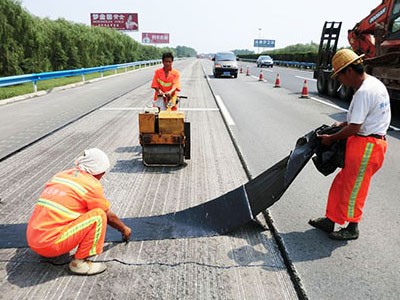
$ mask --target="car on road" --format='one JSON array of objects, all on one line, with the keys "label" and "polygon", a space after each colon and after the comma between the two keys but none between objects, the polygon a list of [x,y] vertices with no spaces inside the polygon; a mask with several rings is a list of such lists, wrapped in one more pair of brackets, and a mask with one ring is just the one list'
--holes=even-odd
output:
[{"label": "car on road", "polygon": [[238,66],[237,59],[236,55],[232,52],[218,52],[220,53],[216,53],[212,60],[214,61],[213,72],[214,77],[217,78],[223,76],[227,76],[237,78],[238,74]]},{"label": "car on road", "polygon": [[259,67],[273,67],[274,63],[273,59],[270,56],[266,55],[263,55],[259,56],[256,62],[258,68]]}]

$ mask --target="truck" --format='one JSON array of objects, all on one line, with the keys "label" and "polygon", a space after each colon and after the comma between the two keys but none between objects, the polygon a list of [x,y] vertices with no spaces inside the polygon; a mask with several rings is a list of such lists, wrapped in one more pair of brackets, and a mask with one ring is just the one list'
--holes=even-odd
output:
[{"label": "truck", "polygon": [[[386,86],[392,101],[398,107],[400,107],[400,69],[400,0],[383,0],[382,3],[372,10],[369,15],[357,23],[352,29],[348,30],[348,40],[352,50],[359,55],[364,54],[364,64],[366,72],[380,79]],[[332,58],[337,49],[342,22],[330,22],[326,21],[324,25],[321,36],[316,66],[313,76],[317,81],[317,89],[320,94],[344,100],[350,100],[354,92],[352,88],[341,85],[339,81],[331,78],[332,70]]]}]

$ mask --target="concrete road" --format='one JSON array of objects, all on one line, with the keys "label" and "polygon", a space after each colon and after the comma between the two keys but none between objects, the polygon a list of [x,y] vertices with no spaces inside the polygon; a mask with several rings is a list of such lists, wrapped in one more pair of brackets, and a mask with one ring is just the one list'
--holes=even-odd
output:
[{"label": "concrete road", "polygon": [[[0,224],[26,224],[45,182],[58,171],[71,167],[73,161],[85,148],[97,147],[109,154],[112,167],[104,182],[106,196],[112,201],[112,209],[121,217],[127,218],[159,215],[182,210],[215,198],[247,182],[247,178],[238,156],[207,83],[200,61],[192,60],[179,65],[182,73],[182,93],[190,98],[183,101],[181,106],[192,129],[192,155],[186,166],[178,168],[159,167],[151,168],[144,167],[141,160],[141,148],[138,142],[138,130],[137,113],[150,102],[152,92],[149,87],[153,69],[145,73],[134,73],[69,90],[56,91],[45,97],[17,103],[0,108],[1,121],[4,117],[15,125],[7,127],[7,131],[22,132],[25,139],[20,143],[6,135],[2,137],[7,145],[14,142],[14,149],[2,153],[9,156],[0,162]],[[108,271],[95,277],[82,277],[70,275],[67,266],[69,256],[52,259],[43,259],[27,248],[0,248],[0,299],[298,299],[297,295],[271,233],[253,225],[248,225],[229,235],[181,239],[137,241],[128,244],[108,243],[107,250],[95,259],[106,262]],[[45,130],[30,130],[37,119],[30,119],[31,114],[45,119],[49,118],[48,111],[57,120],[44,126]],[[64,115],[80,106],[80,101],[96,103],[82,104],[82,111]],[[29,119],[33,121],[23,128],[13,128]],[[16,153],[19,146],[30,145]],[[133,235],[142,229],[133,228]],[[43,132],[47,137],[39,139]]]},{"label": "concrete road", "polygon": [[[357,241],[342,242],[332,241],[323,233],[307,225],[308,219],[324,215],[328,191],[334,175],[325,177],[317,171],[312,162],[308,164],[281,199],[269,210],[275,225],[309,299],[398,299],[400,292],[398,283],[400,279],[398,251],[400,246],[399,223],[400,205],[398,199],[400,192],[398,181],[400,170],[399,160],[400,142],[400,132],[392,129],[388,136],[389,146],[384,165],[372,181],[363,219],[360,225],[360,237]],[[291,88],[296,81],[301,83],[302,72],[273,67],[273,73],[269,72],[264,82],[257,81],[257,73],[250,77],[243,74],[236,79],[216,79],[212,77],[211,64],[204,60],[204,65],[214,91],[226,105],[232,121],[230,128],[252,175],[257,175],[287,155],[294,147],[296,141],[299,137],[323,124],[331,124],[336,121],[345,119],[346,112],[340,107],[336,107],[332,101],[311,95],[312,99],[300,99],[301,84],[297,90]],[[274,81],[269,79],[275,78],[277,71],[281,76],[281,81],[288,80],[293,84],[286,85],[282,81],[282,89],[273,88]],[[392,123],[398,123],[397,116]]]}]

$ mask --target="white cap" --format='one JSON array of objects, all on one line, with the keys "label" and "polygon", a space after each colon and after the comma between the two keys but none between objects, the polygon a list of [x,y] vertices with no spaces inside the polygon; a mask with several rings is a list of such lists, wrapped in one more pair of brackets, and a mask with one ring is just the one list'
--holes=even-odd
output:
[{"label": "white cap", "polygon": [[106,171],[110,167],[110,163],[108,157],[102,150],[95,148],[84,150],[83,156],[78,157],[75,161],[75,165],[80,169],[89,173],[89,174],[96,175],[100,174]]}]

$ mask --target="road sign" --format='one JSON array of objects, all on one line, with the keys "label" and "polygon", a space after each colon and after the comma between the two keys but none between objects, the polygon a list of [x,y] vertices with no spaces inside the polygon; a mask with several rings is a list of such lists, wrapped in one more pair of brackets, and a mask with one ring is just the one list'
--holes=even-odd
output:
[{"label": "road sign", "polygon": [[254,39],[254,47],[263,47],[274,48],[275,46],[275,40],[258,39]]}]

